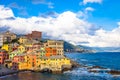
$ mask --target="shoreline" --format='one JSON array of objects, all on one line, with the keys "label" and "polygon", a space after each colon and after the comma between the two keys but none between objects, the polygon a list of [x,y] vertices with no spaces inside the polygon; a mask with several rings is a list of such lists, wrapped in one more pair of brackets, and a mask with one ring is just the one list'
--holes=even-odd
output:
[{"label": "shoreline", "polygon": [[[6,68],[2,66],[2,69],[0,69],[0,77],[1,77],[14,74],[21,72],[27,72],[25,71],[32,72],[37,72],[44,73],[44,71],[30,70],[13,70]],[[47,73],[56,74],[60,74],[66,71],[73,70],[75,68],[79,67],[81,65],[76,62],[72,60],[71,61],[72,67],[70,68],[66,68],[61,71],[57,71],[49,72]]]},{"label": "shoreline", "polygon": [[[53,74],[61,74],[66,71],[69,71],[70,69],[70,71],[76,68],[82,68],[80,67],[85,68],[89,69],[88,70],[88,72],[98,73],[102,71],[112,75],[114,76],[118,75],[116,76],[120,76],[120,70],[117,70],[109,69],[99,66],[90,66],[92,67],[88,66],[82,65],[75,61],[71,60],[72,67],[69,69],[67,69],[67,68],[62,71],[57,71],[50,73]],[[0,78],[8,75],[12,75],[20,72],[33,72],[37,73],[35,72],[45,73],[41,71],[29,70],[14,70],[8,69],[11,71],[2,71],[2,73],[0,69]],[[48,73],[49,73],[49,72],[48,71]]]}]

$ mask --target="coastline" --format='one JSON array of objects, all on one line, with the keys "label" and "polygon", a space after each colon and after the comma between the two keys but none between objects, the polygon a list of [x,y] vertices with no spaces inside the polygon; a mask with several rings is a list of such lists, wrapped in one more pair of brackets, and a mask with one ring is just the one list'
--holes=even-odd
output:
[{"label": "coastline", "polygon": [[[71,68],[67,68],[62,71],[57,71],[50,73],[53,74],[61,74],[66,71],[70,71],[76,68],[82,68],[80,67],[85,68],[87,68],[89,72],[97,73],[101,72],[105,72],[114,76],[114,77],[119,76],[120,76],[120,70],[116,70],[108,69],[103,67],[97,66],[88,66],[82,65],[75,61],[71,60],[72,67]],[[29,70],[13,70],[6,68],[3,69],[2,67],[2,71],[0,68],[0,78],[4,76],[11,75],[21,72],[26,72],[26,71],[30,72],[34,72],[37,73],[35,72],[45,73],[41,71]]]},{"label": "coastline", "polygon": [[[8,75],[16,74],[16,73],[29,71],[30,72],[36,72],[45,73],[43,71],[31,70],[13,70],[6,68],[2,66],[2,68],[0,70],[0,77]],[[72,67],[70,68],[65,68],[64,70],[60,71],[54,71],[50,74],[60,74],[66,71],[73,70],[75,68],[81,67],[79,66],[81,65],[76,62],[72,60],[71,61]]]}]

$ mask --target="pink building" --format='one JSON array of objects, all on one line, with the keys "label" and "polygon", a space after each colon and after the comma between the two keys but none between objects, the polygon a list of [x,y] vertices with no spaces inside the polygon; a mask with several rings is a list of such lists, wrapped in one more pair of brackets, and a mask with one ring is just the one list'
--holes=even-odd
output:
[{"label": "pink building", "polygon": [[8,55],[7,51],[3,50],[0,50],[0,64],[4,64],[4,61],[7,59],[9,59],[9,53]]},{"label": "pink building", "polygon": [[20,62],[24,62],[25,60],[24,55],[16,55],[18,56],[14,56],[12,63],[12,69],[17,70],[18,70],[19,61]]}]

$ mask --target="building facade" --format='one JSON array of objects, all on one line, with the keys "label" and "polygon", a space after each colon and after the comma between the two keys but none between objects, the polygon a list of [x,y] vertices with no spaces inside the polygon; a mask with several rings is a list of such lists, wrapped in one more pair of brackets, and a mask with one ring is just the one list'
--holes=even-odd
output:
[{"label": "building facade", "polygon": [[3,44],[2,48],[1,49],[8,51],[8,53],[12,51],[12,45],[10,44]]},{"label": "building facade", "polygon": [[36,31],[32,31],[32,33],[31,34],[27,34],[26,36],[27,38],[37,40],[41,40],[42,34],[42,32]]},{"label": "building facade", "polygon": [[0,64],[4,64],[4,61],[7,59],[9,59],[9,55],[8,55],[7,51],[3,50],[0,50]]},{"label": "building facade", "polygon": [[56,48],[45,48],[46,53],[45,56],[48,57],[55,55],[57,55],[57,51]]},{"label": "building facade", "polygon": [[20,44],[24,44],[28,42],[28,38],[24,36],[23,36],[19,38],[19,42]]},{"label": "building facade", "polygon": [[9,31],[7,31],[3,33],[3,42],[10,42],[15,39],[17,38],[16,34],[13,33]]},{"label": "building facade", "polygon": [[64,42],[59,40],[60,41],[56,40],[46,40],[48,41],[44,43],[44,47],[47,48],[55,48],[57,50],[56,55],[64,55],[64,44],[63,46]]},{"label": "building facade", "polygon": [[0,34],[0,48],[3,44],[3,36],[4,35]]}]

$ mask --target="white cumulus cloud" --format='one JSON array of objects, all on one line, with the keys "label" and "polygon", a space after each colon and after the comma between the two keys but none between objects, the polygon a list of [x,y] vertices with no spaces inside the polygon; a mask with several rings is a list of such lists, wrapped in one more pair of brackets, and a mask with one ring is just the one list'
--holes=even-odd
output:
[{"label": "white cumulus cloud", "polygon": [[[9,8],[3,7],[5,6],[0,6],[0,15],[2,15],[2,17],[0,17],[0,28],[3,27],[9,27],[9,30],[14,32],[17,33],[22,34],[29,33],[34,30],[41,31],[43,32],[44,36],[48,37],[52,39],[60,39],[65,40],[74,44],[80,44],[88,46],[106,47],[110,47],[115,46],[113,47],[119,46],[120,48],[120,27],[118,27],[110,31],[105,31],[107,30],[97,28],[96,26],[82,18],[80,17],[85,13],[81,11],[82,12],[75,13],[70,11],[66,11],[60,14],[56,14],[58,15],[54,17],[50,16],[45,17],[37,16],[33,16],[29,18],[27,18],[15,17],[11,9]],[[5,15],[4,14],[9,11],[9,13]],[[14,17],[14,19],[12,19],[8,17]],[[9,18],[9,19],[5,19],[8,18]]]},{"label": "white cumulus cloud", "polygon": [[0,5],[0,19],[7,18],[14,17],[14,15],[11,9],[7,7],[7,8],[2,5]]}]

